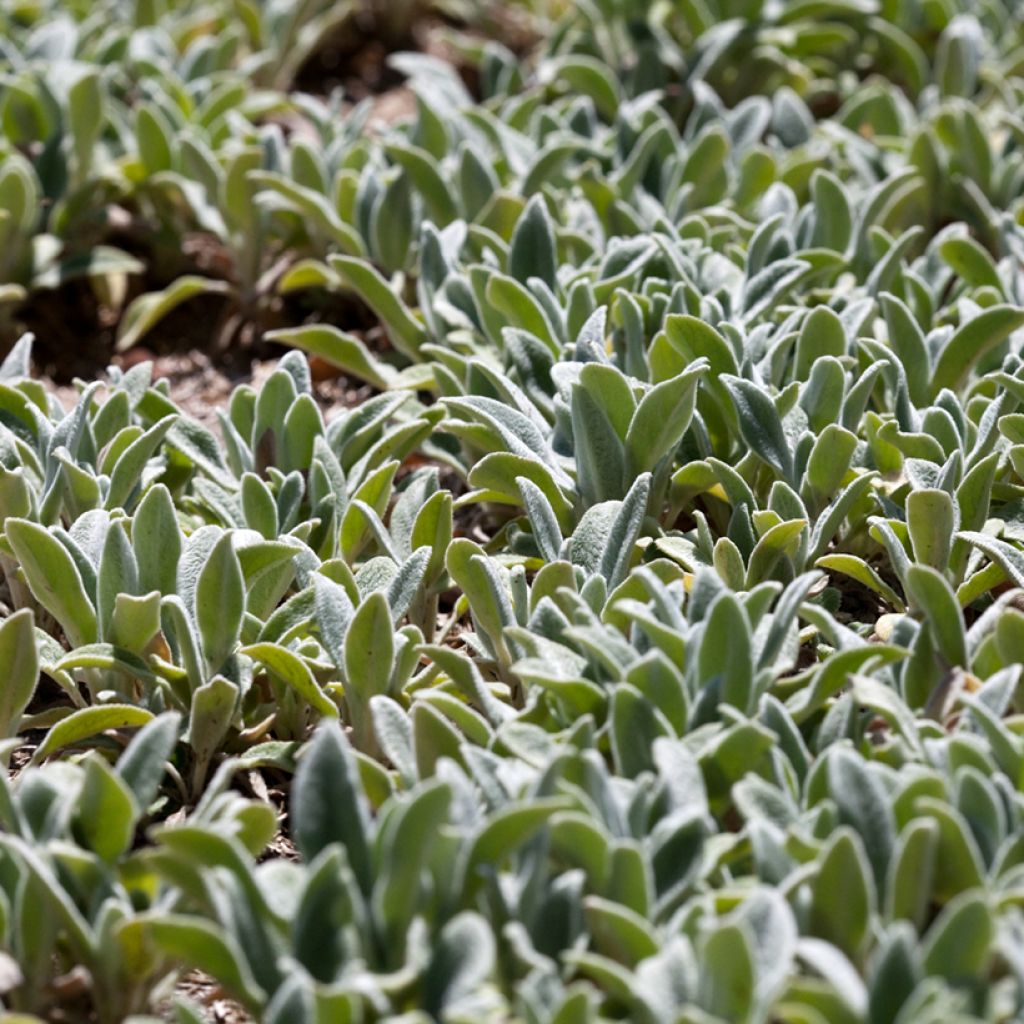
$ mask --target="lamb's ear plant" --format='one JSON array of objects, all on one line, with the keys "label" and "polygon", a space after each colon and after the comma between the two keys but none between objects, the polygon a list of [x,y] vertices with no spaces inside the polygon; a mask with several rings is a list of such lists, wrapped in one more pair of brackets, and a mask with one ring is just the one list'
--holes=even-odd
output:
[{"label": "lamb's ear plant", "polygon": [[[0,366],[0,1008],[12,1018],[130,1020],[174,1006],[179,1020],[202,1020],[177,983],[195,969],[254,1018],[268,1021],[699,1022],[888,1024],[1021,1019],[1024,563],[1024,374],[1022,20],[1010,3],[560,3],[162,3],[36,1],[0,11],[0,328],[10,339],[78,293],[97,306],[101,337],[160,350],[177,323],[208,316],[212,349],[287,346],[274,367],[233,388],[211,428],[186,413],[151,363],[117,367],[54,393],[32,375],[32,338],[18,340]],[[315,76],[342,33],[375,31],[402,92],[352,105]],[[420,17],[446,25],[439,46],[418,36]]]},{"label": "lamb's ear plant", "polygon": [[[147,850],[135,848],[136,831],[166,812],[171,787],[166,772],[183,724],[173,711],[154,718],[133,733],[122,728],[140,725],[110,717],[103,728],[106,744],[77,761],[57,761],[25,768],[14,778],[3,777],[3,832],[0,841],[2,903],[6,910],[0,940],[8,968],[3,996],[7,1011],[51,1017],[61,1006],[67,973],[76,968],[81,977],[80,999],[96,1020],[114,1022],[146,1010],[155,991],[174,982],[174,956],[140,944],[132,938],[141,920],[158,919],[173,928],[173,908],[182,896],[175,883],[163,883]],[[196,810],[190,827],[217,829],[243,847],[260,848],[273,830],[273,814],[265,805],[240,798]],[[197,935],[215,946],[219,939],[199,929]]]}]

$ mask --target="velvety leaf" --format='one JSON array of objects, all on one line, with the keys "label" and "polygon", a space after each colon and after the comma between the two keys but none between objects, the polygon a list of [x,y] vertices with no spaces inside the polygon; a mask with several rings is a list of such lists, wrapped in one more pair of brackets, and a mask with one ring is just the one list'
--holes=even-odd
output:
[{"label": "velvety leaf", "polygon": [[21,717],[33,697],[39,677],[39,664],[33,615],[30,610],[24,609],[15,613],[0,624],[0,662],[4,667],[4,678],[0,695],[0,734],[5,737],[16,734]]},{"label": "velvety leaf", "polygon": [[226,533],[217,540],[198,576],[195,595],[195,616],[204,654],[208,663],[215,672],[220,668],[237,643],[245,608],[245,589],[241,566],[230,534]]},{"label": "velvety leaf", "polygon": [[38,763],[57,750],[100,734],[105,731],[142,726],[154,719],[152,713],[142,708],[119,704],[108,704],[80,709],[63,719],[51,728],[33,754],[32,763]]},{"label": "velvety leaf", "polygon": [[225,294],[231,289],[227,282],[191,275],[186,275],[179,278],[166,288],[160,291],[147,293],[136,298],[127,309],[119,325],[116,347],[118,351],[124,351],[134,346],[161,320],[177,307],[198,295]]},{"label": "velvety leaf", "polygon": [[67,549],[42,526],[24,519],[8,519],[4,525],[5,534],[24,571],[33,594],[43,607],[53,615],[65,630],[73,646],[80,646],[97,640],[96,614],[92,602],[87,594],[79,571]]},{"label": "velvety leaf", "polygon": [[932,394],[937,394],[941,388],[959,389],[977,362],[986,354],[1024,324],[1024,310],[1007,305],[989,307],[959,327],[943,348],[935,365],[931,380]]},{"label": "velvety leaf", "polygon": [[293,785],[292,808],[293,821],[292,832],[297,846],[305,859],[311,861],[330,844],[337,842],[344,846],[351,866],[361,887],[366,890],[371,878],[370,850],[371,830],[369,809],[362,791],[354,755],[339,726],[325,722],[318,729],[300,761]]}]

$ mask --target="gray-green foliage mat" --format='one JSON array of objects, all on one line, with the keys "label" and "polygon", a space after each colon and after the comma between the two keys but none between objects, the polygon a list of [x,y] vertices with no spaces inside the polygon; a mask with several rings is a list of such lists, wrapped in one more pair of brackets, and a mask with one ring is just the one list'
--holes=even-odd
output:
[{"label": "gray-green foliage mat", "polygon": [[[416,95],[416,114],[397,126],[367,129],[368,114],[290,92],[274,60],[326,32],[331,6],[234,2],[138,4],[131,24],[69,2],[21,5],[2,47],[0,214],[7,301],[52,284],[64,235],[116,195],[173,240],[196,228],[218,239],[237,264],[231,282],[185,278],[128,306],[119,337],[129,347],[173,307],[211,288],[245,305],[278,294],[335,292],[366,307],[375,331],[317,322],[281,328],[276,337],[372,386],[372,398],[324,423],[301,351],[290,352],[262,387],[239,386],[220,415],[219,437],[181,413],[146,363],[81,388],[69,410],[30,377],[27,339],[0,366],[0,557],[8,615],[0,625],[0,723],[12,772],[0,787],[0,998],[11,1011],[113,1022],[153,1011],[183,969],[201,968],[260,1021],[891,1024],[1019,1020],[1024,1013],[1024,275],[1024,19],[1014,5],[950,0],[576,1],[525,61],[497,42],[457,38],[480,86],[474,97],[451,67],[418,53],[393,57]],[[83,264],[99,289],[135,271],[107,246]],[[178,1020],[198,1021],[200,1010],[179,999]]]}]

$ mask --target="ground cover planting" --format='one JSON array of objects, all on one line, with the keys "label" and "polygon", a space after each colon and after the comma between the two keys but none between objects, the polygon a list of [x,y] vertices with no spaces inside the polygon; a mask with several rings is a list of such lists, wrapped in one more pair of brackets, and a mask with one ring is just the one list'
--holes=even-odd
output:
[{"label": "ground cover planting", "polygon": [[[1009,0],[521,0],[310,0],[19,0],[0,11],[0,660],[0,1001],[9,1021],[456,1024],[937,1024],[1021,1020],[1024,992],[1024,15]],[[166,353],[196,352],[234,382],[211,413],[160,372]]]}]

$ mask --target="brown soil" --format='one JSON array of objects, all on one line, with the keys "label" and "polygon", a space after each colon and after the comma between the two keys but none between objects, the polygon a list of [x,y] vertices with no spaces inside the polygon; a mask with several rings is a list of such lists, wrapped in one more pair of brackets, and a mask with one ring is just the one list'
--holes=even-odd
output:
[{"label": "brown soil", "polygon": [[328,95],[338,89],[343,90],[347,97],[357,101],[393,88],[402,81],[402,76],[389,67],[387,60],[390,53],[416,47],[411,33],[386,35],[370,11],[364,11],[340,24],[298,70],[293,85],[296,90],[317,95]]},{"label": "brown soil", "polygon": [[384,95],[397,89],[403,82],[403,76],[390,65],[389,58],[394,53],[414,51],[438,57],[455,66],[471,91],[475,92],[477,83],[474,69],[467,66],[446,39],[446,33],[454,30],[489,39],[500,39],[515,52],[525,52],[537,41],[524,17],[505,10],[503,4],[494,4],[492,14],[483,26],[474,29],[433,15],[417,18],[411,26],[389,26],[369,9],[341,24],[304,63],[296,75],[294,88],[298,91],[324,96],[340,89],[348,100],[355,102]]}]

